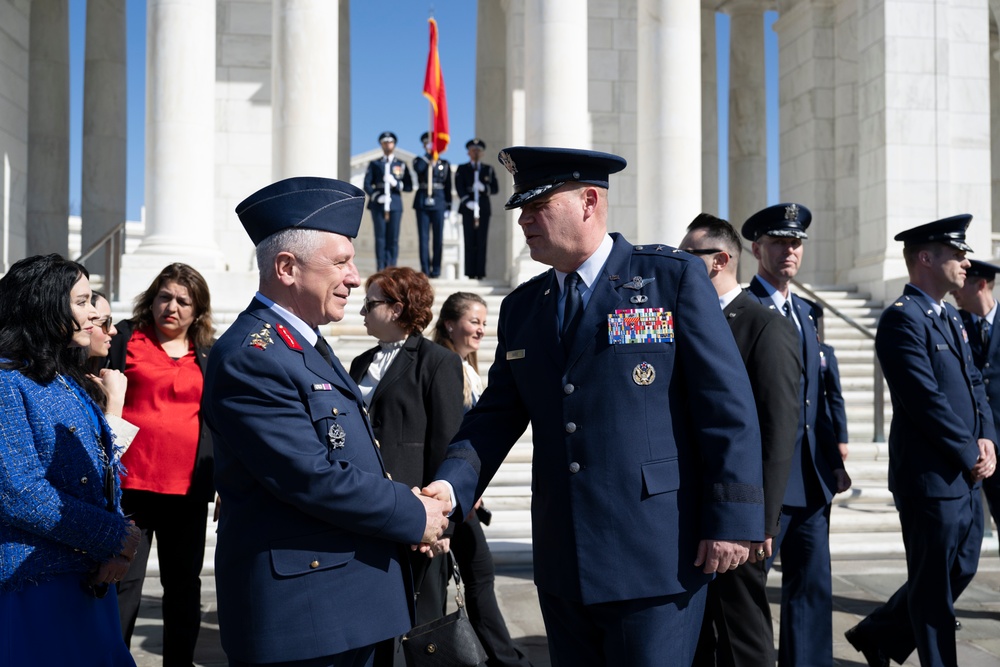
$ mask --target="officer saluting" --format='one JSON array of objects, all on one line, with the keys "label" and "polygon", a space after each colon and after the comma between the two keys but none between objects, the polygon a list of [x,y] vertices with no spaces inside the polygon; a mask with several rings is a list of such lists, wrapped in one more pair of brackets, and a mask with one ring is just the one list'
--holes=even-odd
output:
[{"label": "officer saluting", "polygon": [[[440,277],[443,246],[443,227],[445,212],[451,208],[452,196],[452,176],[449,162],[443,158],[433,159],[429,132],[424,132],[421,136],[421,142],[426,151],[426,155],[414,157],[413,166],[418,178],[418,186],[413,203],[417,218],[421,272],[432,278]],[[433,234],[433,246],[431,247],[430,234]]]},{"label": "officer saluting", "polygon": [[489,222],[491,214],[490,195],[498,193],[498,185],[495,172],[492,165],[482,163],[482,154],[487,145],[482,139],[474,138],[467,142],[466,147],[471,161],[457,167],[455,178],[456,191],[461,197],[460,210],[463,222],[465,257],[465,273],[467,277],[475,279],[486,278],[486,258]]},{"label": "officer saluting", "polygon": [[984,526],[979,487],[982,479],[994,473],[996,460],[995,431],[981,377],[973,362],[968,332],[954,307],[942,300],[950,292],[962,288],[970,264],[967,258],[966,230],[973,216],[959,214],[899,233],[894,240],[901,241],[909,279],[902,295],[883,312],[877,328],[876,351],[891,393],[893,412],[889,441],[889,484],[901,524],[909,578],[886,603],[845,634],[849,642],[864,655],[870,665],[888,665],[890,658],[902,664],[916,647],[921,665],[957,665],[954,603],[977,571]]},{"label": "officer saluting", "polygon": [[401,192],[410,192],[413,188],[411,175],[406,163],[395,158],[394,151],[397,140],[395,133],[385,131],[379,137],[379,142],[383,152],[383,157],[369,162],[364,181],[364,189],[369,198],[369,206],[374,227],[376,252],[376,264],[379,271],[387,267],[396,265],[398,258],[398,242],[401,215],[403,210]]},{"label": "officer saluting", "polygon": [[466,417],[434,482],[424,492],[450,498],[445,480],[453,485],[457,502],[453,517],[464,517],[494,475],[506,455],[530,423],[533,432],[532,507],[534,574],[554,665],[691,665],[704,611],[706,586],[714,573],[734,569],[747,560],[749,541],[762,541],[764,528],[760,436],[753,395],[742,360],[701,260],[664,244],[637,246],[607,231],[609,175],[625,168],[625,160],[612,154],[564,148],[516,147],[503,150],[498,159],[514,177],[514,191],[505,208],[520,208],[519,222],[532,258],[553,268],[516,288],[504,299],[497,328],[500,341],[487,390]]}]

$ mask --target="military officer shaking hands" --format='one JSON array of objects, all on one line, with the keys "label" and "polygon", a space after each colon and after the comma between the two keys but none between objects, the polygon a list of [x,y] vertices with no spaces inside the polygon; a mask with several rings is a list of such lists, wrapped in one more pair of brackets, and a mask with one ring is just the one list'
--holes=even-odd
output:
[{"label": "military officer shaking hands", "polygon": [[303,177],[283,180],[259,190],[238,205],[237,214],[256,247],[260,277],[258,294],[214,346],[206,372],[204,413],[214,436],[217,488],[222,499],[216,555],[220,639],[232,666],[278,663],[292,666],[369,665],[376,642],[407,632],[412,622],[412,589],[406,555],[410,545],[435,542],[447,524],[448,504],[415,493],[387,476],[359,390],[317,329],[342,317],[351,289],[361,286],[352,246],[364,211],[364,193],[353,185],[332,179]]},{"label": "military officer shaking hands", "polygon": [[564,148],[515,147],[501,150],[499,160],[514,178],[514,191],[505,208],[520,209],[519,223],[532,258],[553,268],[516,288],[502,303],[497,330],[499,344],[486,391],[465,419],[434,482],[424,491],[456,501],[455,517],[465,516],[493,477],[506,455],[530,423],[533,431],[532,506],[534,573],[553,666],[627,665],[638,667],[691,663],[703,616],[706,586],[714,574],[736,568],[748,560],[750,541],[762,542],[764,525],[759,428],[748,376],[701,260],[663,244],[635,245],[609,230],[608,177],[626,167],[625,159],[608,153]]}]

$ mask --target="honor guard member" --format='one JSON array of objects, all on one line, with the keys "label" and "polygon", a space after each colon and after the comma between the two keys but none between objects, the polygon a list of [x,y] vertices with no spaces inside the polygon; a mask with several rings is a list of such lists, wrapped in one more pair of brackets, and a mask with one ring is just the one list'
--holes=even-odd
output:
[{"label": "honor guard member", "polygon": [[401,219],[403,208],[401,192],[410,192],[413,188],[411,174],[405,162],[395,158],[394,152],[397,139],[394,133],[387,131],[379,135],[379,142],[383,152],[383,157],[369,162],[364,181],[364,189],[369,198],[368,208],[371,212],[375,235],[376,266],[379,271],[387,267],[396,265],[398,260],[398,243]]},{"label": "honor guard member", "polygon": [[[969,333],[969,340],[973,355],[973,360],[982,375],[987,398],[992,410],[994,425],[1000,424],[1000,340],[1000,334],[994,336],[994,323],[1000,324],[996,318],[997,302],[993,294],[997,272],[1000,272],[1000,267],[977,260],[970,260],[970,266],[966,271],[966,279],[963,287],[951,293],[958,305],[964,326]],[[1000,528],[1000,475],[992,475],[983,481],[983,489],[990,512],[996,525]]]},{"label": "honor guard member", "polygon": [[910,279],[901,296],[888,306],[878,322],[875,349],[892,397],[893,412],[889,440],[889,483],[901,525],[909,578],[892,597],[845,634],[849,642],[863,654],[869,665],[889,665],[889,658],[903,664],[916,647],[921,666],[957,666],[954,603],[977,571],[984,526],[980,489],[981,480],[993,474],[996,462],[995,431],[982,379],[974,363],[969,340],[974,333],[966,329],[956,309],[943,300],[948,293],[963,287],[968,267],[966,233],[972,215],[957,215],[900,232],[894,239],[904,243],[903,254]]},{"label": "honor guard member", "polygon": [[[413,207],[416,213],[418,231],[421,271],[430,278],[440,277],[443,246],[443,229],[445,213],[451,209],[452,195],[452,176],[449,161],[440,158],[433,160],[429,132],[421,134],[421,141],[425,150],[425,155],[414,158],[413,167],[417,176],[418,186],[414,196]],[[428,236],[433,235],[433,242]]]},{"label": "honor guard member", "polygon": [[465,262],[465,276],[474,279],[483,279],[486,275],[486,264],[488,231],[491,212],[490,195],[498,193],[498,184],[495,171],[491,165],[483,163],[481,158],[486,145],[482,139],[474,138],[467,142],[466,146],[470,161],[457,167],[455,177],[455,188],[461,199],[459,207],[463,223]]},{"label": "honor guard member", "polygon": [[689,226],[679,248],[703,259],[748,374],[760,427],[765,519],[763,541],[752,543],[748,565],[720,574],[709,584],[705,613],[694,665],[710,667],[721,665],[755,667],[775,664],[772,619],[766,588],[766,559],[771,555],[773,538],[779,534],[781,509],[795,444],[799,417],[799,384],[801,374],[798,331],[786,318],[764,306],[740,288],[737,275],[742,243],[739,234],[728,221],[702,212]]},{"label": "honor guard member", "polygon": [[788,667],[807,664],[817,667],[832,665],[832,582],[829,542],[830,512],[833,495],[848,490],[851,483],[834,438],[819,435],[832,432],[825,410],[821,409],[824,389],[820,374],[821,361],[816,323],[820,312],[815,304],[791,292],[790,285],[800,266],[812,214],[804,205],[786,203],[766,208],[754,214],[742,225],[742,235],[752,242],[752,252],[758,263],[758,270],[747,291],[760,302],[791,320],[799,334],[799,354],[802,369],[799,398],[799,420],[790,473],[784,494],[780,532],[772,543],[773,554],[781,553],[782,585],[779,649],[779,666]]},{"label": "honor guard member", "polygon": [[519,222],[532,258],[553,268],[516,288],[502,303],[497,329],[499,344],[486,391],[464,421],[429,492],[447,498],[453,485],[456,517],[467,515],[529,423],[533,433],[532,492],[532,536],[534,573],[553,666],[627,665],[638,667],[691,663],[703,616],[706,586],[714,574],[735,568],[748,559],[750,542],[763,539],[763,504],[759,431],[751,388],[740,356],[701,261],[664,244],[634,246],[618,234],[607,232],[609,175],[626,167],[623,157],[594,151],[540,147],[515,147],[500,151],[500,161],[514,177],[514,191],[505,208],[521,210]]},{"label": "honor guard member", "polygon": [[317,328],[342,319],[350,290],[360,285],[352,243],[363,215],[364,193],[350,184],[332,179],[299,177],[276,182],[251,195],[235,209],[256,248],[260,277],[259,292],[214,346],[206,371],[204,412],[214,436],[217,489],[222,499],[216,556],[220,640],[232,666],[278,663],[291,666],[370,665],[374,644],[411,628],[412,601],[406,555],[410,545],[435,541],[446,524],[447,505],[422,496],[387,477],[358,389]]}]

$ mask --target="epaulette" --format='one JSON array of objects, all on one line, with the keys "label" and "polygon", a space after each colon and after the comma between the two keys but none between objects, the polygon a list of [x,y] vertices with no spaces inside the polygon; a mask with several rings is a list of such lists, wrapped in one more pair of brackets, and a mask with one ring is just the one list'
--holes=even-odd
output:
[{"label": "epaulette", "polygon": [[633,254],[646,255],[653,255],[674,256],[683,252],[677,248],[666,244],[654,243],[656,244],[646,244],[633,246]]},{"label": "epaulette", "polygon": [[511,291],[510,294],[513,294],[523,289],[537,281],[547,276],[551,270],[551,269],[532,277],[520,284]]}]

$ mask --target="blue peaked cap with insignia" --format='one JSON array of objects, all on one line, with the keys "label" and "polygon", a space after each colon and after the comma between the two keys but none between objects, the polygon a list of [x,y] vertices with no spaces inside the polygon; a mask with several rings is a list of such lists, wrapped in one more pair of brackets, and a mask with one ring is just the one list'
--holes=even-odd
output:
[{"label": "blue peaked cap with insignia", "polygon": [[319,177],[293,177],[268,185],[248,197],[236,207],[236,213],[255,246],[274,233],[292,228],[314,229],[343,235],[352,238],[357,236],[364,210],[365,196],[363,191],[347,182]]},{"label": "blue peaked cap with insignia", "polygon": [[628,163],[620,156],[596,151],[566,148],[517,146],[506,148],[499,152],[498,159],[514,178],[514,193],[504,205],[507,210],[518,208],[547,192],[568,182],[578,182],[609,188],[609,175],[623,170]]},{"label": "blue peaked cap with insignia", "polygon": [[972,219],[972,214],[960,214],[921,225],[899,233],[893,239],[904,242],[904,246],[911,246],[934,242],[944,244],[966,252],[973,252],[972,248],[966,243],[966,231]]},{"label": "blue peaked cap with insignia", "polygon": [[759,211],[751,216],[742,226],[741,233],[746,239],[756,242],[763,235],[778,237],[808,239],[806,230],[811,222],[812,215],[808,208],[800,204],[788,202],[768,207]]}]

